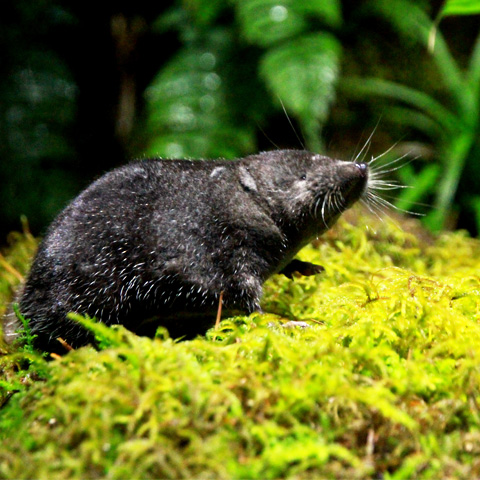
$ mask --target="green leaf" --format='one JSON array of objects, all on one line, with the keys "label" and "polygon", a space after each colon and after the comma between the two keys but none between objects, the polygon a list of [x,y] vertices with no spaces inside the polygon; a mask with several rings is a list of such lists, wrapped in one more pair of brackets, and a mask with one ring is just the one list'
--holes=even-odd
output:
[{"label": "green leaf", "polygon": [[475,98],[476,104],[476,108],[479,109],[480,95],[480,33],[476,38],[470,59],[467,74],[468,83],[470,87],[472,93],[472,97]]},{"label": "green leaf", "polygon": [[334,0],[297,0],[294,4],[295,10],[307,16],[311,16],[321,20],[331,27],[338,27],[342,24],[341,6],[341,2]]},{"label": "green leaf", "polygon": [[193,16],[195,20],[198,25],[211,25],[215,20],[221,12],[224,9],[229,5],[222,0],[190,0],[188,1],[184,1],[183,4],[184,8],[190,12]]},{"label": "green leaf", "polygon": [[442,11],[442,16],[455,15],[467,15],[476,14],[480,13],[480,0],[448,0],[445,5]]},{"label": "green leaf", "polygon": [[148,148],[146,154],[167,157],[191,157],[195,158],[222,157],[234,157],[255,149],[253,130],[250,126],[241,125],[234,115],[232,106],[229,102],[225,64],[230,58],[230,37],[224,30],[218,30],[211,33],[202,41],[202,45],[187,46],[163,68],[146,91]]},{"label": "green leaf", "polygon": [[341,12],[339,0],[316,0],[312,1],[304,0],[237,0],[236,5],[237,15],[241,25],[243,33],[248,41],[263,47],[269,46],[297,35],[307,30],[309,18],[319,20],[332,27],[338,27],[341,23]]},{"label": "green leaf", "polygon": [[[399,171],[399,175],[405,185],[411,186],[412,188],[404,190],[396,199],[395,204],[400,209],[415,211],[415,204],[423,199],[432,191],[440,175],[441,171],[440,165],[436,164],[425,166],[417,176],[410,173],[414,170],[408,166],[402,167]],[[406,176],[410,176],[410,180],[407,180]]]},{"label": "green leaf", "polygon": [[470,204],[472,209],[473,209],[476,226],[478,231],[480,231],[480,197],[479,195],[475,195],[471,200]]},{"label": "green leaf", "polygon": [[[407,0],[396,0],[394,3],[389,0],[371,0],[368,4],[370,10],[381,16],[397,29],[400,35],[418,42],[425,47],[429,46],[430,38],[434,25],[432,21],[424,11],[414,2]],[[440,31],[437,31],[432,53],[432,59],[435,63],[440,73],[439,79],[446,87],[449,93],[455,100],[460,109],[464,111],[469,111],[468,99],[465,93],[466,87],[462,73],[449,49],[447,44]]]},{"label": "green leaf", "polygon": [[306,23],[302,15],[292,7],[292,2],[288,0],[245,0],[236,2],[237,16],[239,20],[246,39],[250,42],[265,47],[298,34],[306,29]]},{"label": "green leaf", "polygon": [[442,126],[428,115],[421,112],[421,111],[407,107],[399,106],[394,106],[385,110],[386,114],[386,117],[391,121],[399,125],[403,125],[409,128],[414,128],[422,132],[427,135],[432,139],[442,139],[446,133]]},{"label": "green leaf", "polygon": [[283,102],[287,110],[292,111],[299,119],[306,131],[307,140],[314,141],[315,131],[327,119],[329,108],[335,97],[335,85],[339,72],[339,59],[341,47],[336,38],[323,32],[302,37],[267,52],[261,62],[261,73],[272,93]]},{"label": "green leaf", "polygon": [[403,85],[385,80],[376,78],[358,78],[352,77],[342,81],[341,88],[346,90],[350,94],[362,98],[369,95],[375,96],[379,96],[402,102],[428,115],[446,130],[450,132],[455,132],[458,125],[458,118],[432,97],[425,93]]}]

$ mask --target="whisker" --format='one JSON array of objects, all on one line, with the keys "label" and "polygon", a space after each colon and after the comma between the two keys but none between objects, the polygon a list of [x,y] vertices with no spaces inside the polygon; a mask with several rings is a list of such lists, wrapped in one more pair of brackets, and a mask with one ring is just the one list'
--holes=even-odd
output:
[{"label": "whisker", "polygon": [[323,200],[322,206],[321,209],[321,217],[324,224],[327,229],[328,229],[328,226],[325,219],[325,209],[327,197],[328,199],[330,195],[326,195]]},{"label": "whisker", "polygon": [[379,214],[377,210],[382,211],[380,208],[375,205],[374,205],[365,198],[362,198],[360,201],[368,210],[380,220],[383,222],[384,220],[384,218]]},{"label": "whisker", "polygon": [[391,202],[371,192],[368,192],[367,197],[369,200],[379,205],[383,206],[387,209],[392,209],[405,213],[416,216],[424,216],[424,214],[419,213],[407,210],[399,207],[395,205]]},{"label": "whisker", "polygon": [[370,147],[372,138],[376,131],[379,125],[381,118],[382,117],[380,117],[372,132],[368,138],[367,139],[364,145],[358,153],[353,160],[353,163],[358,163],[357,161],[362,154],[368,145],[368,149],[365,152],[365,156]]},{"label": "whisker", "polygon": [[258,121],[257,120],[256,124],[259,129],[264,136],[276,149],[280,150],[280,147],[268,136],[264,130],[260,125]]},{"label": "whisker", "polygon": [[277,96],[280,103],[288,121],[290,126],[292,129],[297,139],[304,150],[305,150],[305,146],[304,143],[297,132],[287,112],[283,102],[279,96]]},{"label": "whisker", "polygon": [[419,156],[416,156],[412,158],[406,162],[396,166],[397,167],[387,169],[387,168],[396,163],[397,163],[409,155],[410,155],[411,152],[407,152],[407,153],[400,157],[390,162],[383,166],[376,169],[373,169],[373,175],[378,174],[383,175],[400,169],[411,163],[419,158]]},{"label": "whisker", "polygon": [[[375,157],[372,157],[372,158],[368,163],[370,167],[377,161],[382,158],[389,153],[397,146],[399,142],[395,142],[391,147],[381,154]],[[378,168],[379,166],[377,165],[373,168]],[[393,161],[395,162],[399,159],[397,159]]]},{"label": "whisker", "polygon": [[379,190],[384,191],[400,189],[413,188],[412,186],[408,185],[404,185],[397,183],[376,183],[374,180],[370,186],[369,184],[369,189],[372,190]]},{"label": "whisker", "polygon": [[341,213],[343,209],[343,205],[345,204],[345,199],[339,189],[335,198],[336,202],[335,200],[336,207],[338,212]]},{"label": "whisker", "polygon": [[[411,201],[413,202],[408,202],[411,203],[413,205],[417,206],[430,208],[431,206],[431,204],[420,202],[415,202]],[[394,200],[396,200],[398,197],[391,195],[386,194],[382,194],[382,197]],[[372,192],[374,195],[376,194]]]},{"label": "whisker", "polygon": [[371,211],[373,211],[379,219],[380,217],[383,222],[385,216],[388,216],[388,213],[389,209],[375,200],[371,199],[367,199],[367,203],[371,206]]},{"label": "whisker", "polygon": [[315,198],[314,202],[313,215],[315,217],[317,217],[317,214],[320,201],[320,198]]}]

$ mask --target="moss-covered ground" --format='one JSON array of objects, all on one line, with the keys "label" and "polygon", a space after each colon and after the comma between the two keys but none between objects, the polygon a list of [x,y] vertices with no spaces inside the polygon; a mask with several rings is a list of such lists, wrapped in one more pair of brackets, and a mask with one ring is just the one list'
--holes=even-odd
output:
[{"label": "moss-covered ground", "polygon": [[[315,245],[305,248],[298,257],[323,264],[324,274],[290,280],[278,275],[265,285],[264,309],[268,314],[226,319],[218,329],[192,341],[174,342],[161,330],[155,340],[135,336],[121,328],[97,330],[106,348],[100,351],[86,347],[49,361],[28,350],[1,346],[0,369],[3,390],[0,413],[0,478],[110,478],[115,479],[138,478],[295,478],[480,478],[480,242],[458,231],[431,238],[415,228],[408,233],[388,219],[381,223],[362,216],[351,223],[342,222]],[[24,273],[36,242],[28,235],[18,235],[0,260],[0,306],[3,310],[20,273]],[[289,320],[304,320],[310,328],[288,327]]]}]

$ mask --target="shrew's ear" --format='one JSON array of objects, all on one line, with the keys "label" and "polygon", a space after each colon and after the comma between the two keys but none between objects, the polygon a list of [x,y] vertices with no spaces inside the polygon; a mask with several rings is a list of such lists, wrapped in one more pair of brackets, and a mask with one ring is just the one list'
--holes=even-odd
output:
[{"label": "shrew's ear", "polygon": [[247,167],[241,166],[239,169],[239,174],[240,182],[244,189],[244,190],[249,191],[256,191],[258,190],[256,182],[254,178],[249,171]]}]

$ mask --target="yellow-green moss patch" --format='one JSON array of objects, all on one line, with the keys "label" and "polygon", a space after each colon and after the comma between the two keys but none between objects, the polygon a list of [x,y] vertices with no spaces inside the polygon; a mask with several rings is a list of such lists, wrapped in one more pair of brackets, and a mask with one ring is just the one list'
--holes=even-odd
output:
[{"label": "yellow-green moss patch", "polygon": [[[86,347],[51,362],[20,352],[2,356],[3,375],[18,393],[6,390],[0,416],[0,478],[379,478],[472,478],[480,476],[480,382],[480,242],[459,232],[432,239],[404,232],[388,220],[382,223],[362,216],[353,225],[343,222],[321,241],[302,250],[299,258],[323,264],[325,274],[291,280],[277,275],[265,285],[264,310],[270,313],[223,320],[221,328],[193,341],[174,342],[161,333],[156,340],[138,337],[121,328],[109,329],[109,348],[99,352]],[[290,327],[290,320],[303,320],[310,328]]]}]

